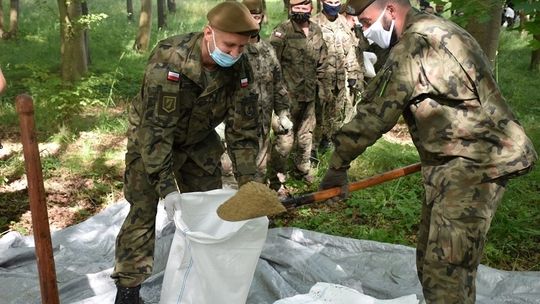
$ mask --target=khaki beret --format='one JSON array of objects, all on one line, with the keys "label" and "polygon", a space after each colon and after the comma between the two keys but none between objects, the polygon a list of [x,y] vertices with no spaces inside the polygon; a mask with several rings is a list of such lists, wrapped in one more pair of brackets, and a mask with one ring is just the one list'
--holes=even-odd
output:
[{"label": "khaki beret", "polygon": [[311,0],[291,0],[289,1],[290,6],[292,6],[302,4],[310,4],[311,2]]},{"label": "khaki beret", "polygon": [[347,10],[347,14],[353,15],[357,15],[361,14],[363,10],[369,6],[371,4],[377,0],[348,0],[345,6]]},{"label": "khaki beret", "polygon": [[210,10],[207,15],[207,18],[211,27],[226,32],[243,34],[250,36],[256,34],[259,30],[259,26],[252,16],[248,8],[244,4],[234,1],[226,1],[220,3]]},{"label": "khaki beret", "polygon": [[249,9],[250,13],[255,14],[261,14],[263,13],[263,9],[262,0],[243,0],[242,3]]}]

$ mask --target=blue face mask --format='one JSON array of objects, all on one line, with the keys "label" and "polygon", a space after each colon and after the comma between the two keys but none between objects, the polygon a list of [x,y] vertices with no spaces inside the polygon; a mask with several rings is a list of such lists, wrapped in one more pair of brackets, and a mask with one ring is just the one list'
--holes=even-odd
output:
[{"label": "blue face mask", "polygon": [[212,34],[214,47],[214,51],[210,51],[209,44],[209,42],[207,42],[207,47],[211,57],[213,59],[215,63],[222,67],[230,67],[233,65],[240,59],[241,55],[235,57],[224,52],[218,48],[215,39],[215,35],[213,30],[212,29]]},{"label": "blue face mask", "polygon": [[341,9],[341,4],[335,5],[335,6],[325,3],[323,3],[323,11],[330,16],[337,16],[339,13]]}]

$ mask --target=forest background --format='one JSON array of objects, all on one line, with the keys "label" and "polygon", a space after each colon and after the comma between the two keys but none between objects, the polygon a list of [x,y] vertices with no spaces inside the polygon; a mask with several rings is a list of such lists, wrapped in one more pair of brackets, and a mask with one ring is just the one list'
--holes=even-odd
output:
[{"label": "forest background", "polygon": [[[127,105],[139,89],[148,53],[157,41],[171,35],[201,30],[206,23],[206,12],[219,1],[158,0],[124,1],[90,0],[86,1],[10,0],[8,5],[0,5],[0,65],[8,82],[8,90],[0,98],[0,188],[0,236],[14,230],[28,236],[32,230],[18,121],[13,102],[18,94],[27,93],[33,98],[51,229],[56,230],[81,222],[122,198]],[[540,2],[536,0],[515,1],[523,22],[511,29],[499,27],[502,1],[486,0],[468,1],[433,1],[444,6],[443,17],[453,19],[472,32],[477,31],[487,54],[493,54],[493,66],[503,94],[540,152],[540,79],[538,53],[540,46]],[[423,191],[419,173],[386,184],[353,193],[349,201],[331,204],[317,204],[295,210],[272,219],[272,226],[293,226],[335,235],[414,246]],[[527,270],[540,271],[540,182],[540,170],[538,166],[529,174],[511,181],[493,222],[488,237],[483,264],[504,270]],[[419,161],[404,125],[399,124],[352,164],[350,179],[356,180]],[[267,0],[268,20],[263,26],[262,37],[267,38],[273,27],[287,18],[281,0]],[[318,183],[310,186],[293,180],[288,183],[299,193],[315,191]],[[327,154],[322,156],[317,172],[319,180],[326,170]],[[135,13],[127,13],[130,3]]]}]

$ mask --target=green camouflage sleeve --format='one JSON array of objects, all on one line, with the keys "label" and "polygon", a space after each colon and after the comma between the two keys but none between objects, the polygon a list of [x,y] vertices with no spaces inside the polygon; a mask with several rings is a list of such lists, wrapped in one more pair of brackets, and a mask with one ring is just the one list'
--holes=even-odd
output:
[{"label": "green camouflage sleeve", "polygon": [[283,111],[290,111],[290,100],[283,76],[281,67],[275,55],[272,56],[271,64],[273,65],[273,78],[274,84],[273,88],[274,88],[273,92],[274,102],[274,113],[278,114]]},{"label": "green camouflage sleeve", "polygon": [[332,62],[336,61],[335,55],[329,54],[327,45],[324,40],[322,32],[319,28],[317,35],[313,40],[319,40],[321,41],[320,45],[318,62],[317,66],[316,73],[318,88],[318,96],[320,100],[329,100],[332,98],[333,78],[328,77],[328,70],[332,68]]},{"label": "green camouflage sleeve", "polygon": [[286,34],[284,30],[279,26],[275,28],[270,36],[269,42],[273,47],[275,51],[276,56],[279,62],[281,62],[282,58],[283,50],[285,46],[285,38]]},{"label": "green camouflage sleeve", "polygon": [[391,129],[397,122],[405,107],[407,107],[415,89],[415,77],[421,73],[420,69],[416,62],[408,58],[409,52],[403,48],[411,43],[400,43],[391,50],[393,57],[388,60],[382,70],[372,79],[362,95],[362,102],[357,105],[357,115],[336,134],[334,139],[335,149],[330,161],[330,167],[337,169],[349,167],[350,163],[385,133]]},{"label": "green camouflage sleeve", "polygon": [[423,164],[435,166],[448,163],[448,159],[460,159],[454,166],[461,169],[464,163],[471,169],[470,173],[485,180],[527,171],[537,159],[534,147],[503,98],[491,70],[491,66],[475,40],[461,28],[450,22],[424,14],[416,14],[413,10],[410,14],[411,25],[388,54],[388,58],[362,95],[362,102],[358,104],[356,117],[336,134],[334,141],[336,147],[329,164],[333,169],[345,168],[370,145],[392,128],[402,113]]},{"label": "green camouflage sleeve", "polygon": [[347,79],[356,79],[356,89],[361,90],[363,89],[363,82],[364,78],[363,71],[363,53],[358,51],[358,48],[351,44],[346,55],[346,63]]},{"label": "green camouflage sleeve", "polygon": [[172,49],[169,45],[160,44],[153,53],[145,72],[142,95],[140,100],[142,104],[141,110],[142,114],[140,125],[137,132],[137,139],[140,144],[141,154],[145,167],[146,171],[149,176],[151,181],[156,186],[156,190],[162,198],[169,193],[177,190],[172,168],[172,147],[174,140],[174,131],[179,119],[179,87],[177,82],[172,82],[167,80],[169,68],[169,64],[160,59],[166,58],[170,55],[168,49]]},{"label": "green camouflage sleeve", "polygon": [[[257,171],[256,158],[259,149],[258,144],[259,121],[258,116],[258,95],[253,93],[249,86],[253,86],[253,80],[251,76],[247,78],[248,82],[248,86],[235,90],[232,99],[233,106],[229,108],[229,112],[226,121],[226,125],[225,136],[229,155],[233,164],[234,174],[238,182],[239,186],[253,179]],[[249,70],[249,64],[246,59],[244,67]]]}]

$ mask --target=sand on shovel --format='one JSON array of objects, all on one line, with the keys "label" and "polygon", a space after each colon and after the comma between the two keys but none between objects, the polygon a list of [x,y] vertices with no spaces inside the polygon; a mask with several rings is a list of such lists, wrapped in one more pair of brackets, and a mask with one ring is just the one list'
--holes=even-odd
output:
[{"label": "sand on shovel", "polygon": [[286,211],[286,209],[281,203],[276,192],[266,186],[266,185],[256,182],[251,181],[241,186],[237,193],[230,198],[218,207],[217,213],[220,218],[227,221],[240,221],[247,220],[263,216],[268,216],[278,214]]}]

